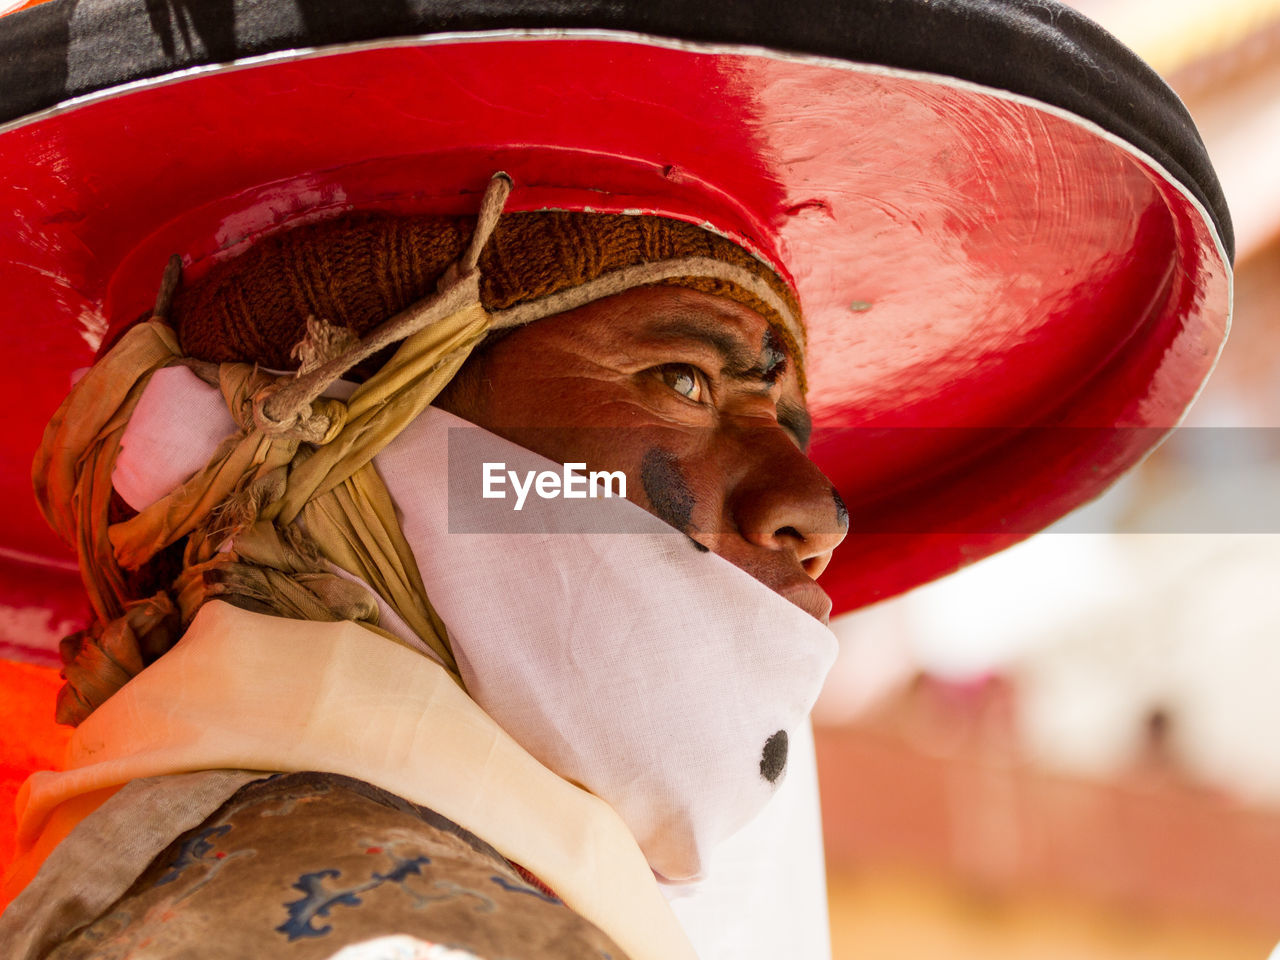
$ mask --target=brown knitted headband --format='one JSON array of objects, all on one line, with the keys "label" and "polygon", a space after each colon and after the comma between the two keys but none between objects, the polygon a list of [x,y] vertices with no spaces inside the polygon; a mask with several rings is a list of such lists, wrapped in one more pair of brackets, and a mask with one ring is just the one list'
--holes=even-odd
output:
[{"label": "brown knitted headband", "polygon": [[[394,314],[435,291],[437,280],[466,247],[474,228],[474,218],[402,217],[363,214],[346,216],[290,230],[262,242],[177,293],[170,315],[185,353],[214,362],[255,361],[269,368],[289,369],[297,365],[290,351],[305,336],[308,317],[317,317],[362,336]],[[734,300],[759,312],[781,336],[800,366],[804,356],[793,326],[777,307],[799,318],[795,295],[763,262],[733,242],[691,224],[659,217],[556,212],[504,214],[480,256],[481,302],[488,312],[500,311],[576,288],[630,267],[676,259],[703,258],[738,268],[757,289],[712,276],[677,276],[653,282],[689,288]]]}]

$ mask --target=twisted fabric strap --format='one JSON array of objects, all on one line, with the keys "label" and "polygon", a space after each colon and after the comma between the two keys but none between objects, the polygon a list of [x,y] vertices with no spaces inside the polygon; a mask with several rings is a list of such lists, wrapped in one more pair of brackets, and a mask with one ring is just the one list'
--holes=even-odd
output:
[{"label": "twisted fabric strap", "polygon": [[[497,224],[512,186],[510,177],[500,171],[491,179],[483,197],[476,227],[469,244],[461,257],[440,280],[437,294],[418,302],[391,318],[341,354],[286,382],[270,386],[254,397],[254,418],[259,428],[269,436],[296,431],[310,417],[312,404],[327,387],[353,367],[393,343],[403,340],[442,317],[453,315],[467,306],[480,303],[478,262],[481,252]],[[322,435],[327,428],[319,423],[305,428],[308,433],[319,431]],[[305,352],[305,343],[298,346]]]}]

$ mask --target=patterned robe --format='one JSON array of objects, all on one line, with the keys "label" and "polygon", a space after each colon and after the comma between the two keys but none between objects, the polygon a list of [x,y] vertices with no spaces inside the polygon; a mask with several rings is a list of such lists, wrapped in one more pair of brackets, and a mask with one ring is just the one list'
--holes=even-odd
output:
[{"label": "patterned robe", "polygon": [[565,906],[554,893],[471,834],[433,812],[358,780],[327,773],[278,774],[246,785],[202,824],[178,837],[102,915],[54,948],[47,960],[164,960],[193,957],[208,960],[266,957],[305,960],[433,960],[462,960],[627,960],[623,953],[605,934]]}]

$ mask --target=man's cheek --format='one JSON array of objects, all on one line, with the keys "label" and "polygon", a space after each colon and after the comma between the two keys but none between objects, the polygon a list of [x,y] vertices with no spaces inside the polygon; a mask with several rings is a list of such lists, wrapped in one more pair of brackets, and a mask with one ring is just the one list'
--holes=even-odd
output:
[{"label": "man's cheek", "polygon": [[670,525],[686,534],[695,548],[701,552],[708,552],[713,548],[703,541],[717,532],[719,524],[709,513],[708,503],[714,499],[706,494],[699,496],[697,483],[691,481],[679,458],[667,448],[655,446],[645,450],[640,467],[641,488],[646,502],[636,501]]}]

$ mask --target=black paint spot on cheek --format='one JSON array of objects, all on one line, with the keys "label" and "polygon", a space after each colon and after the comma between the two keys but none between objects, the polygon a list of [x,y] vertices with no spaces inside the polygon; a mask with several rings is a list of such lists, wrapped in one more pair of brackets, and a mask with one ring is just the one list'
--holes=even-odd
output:
[{"label": "black paint spot on cheek", "polygon": [[652,448],[644,454],[640,470],[642,486],[656,516],[677,529],[684,531],[690,526],[694,504],[694,496],[680,470],[675,455],[661,448]]},{"label": "black paint spot on cheek", "polygon": [[832,493],[837,515],[837,521],[838,525],[841,530],[847,530],[849,525],[849,513],[846,505],[836,488],[832,488]]},{"label": "black paint spot on cheek", "polygon": [[761,378],[766,382],[771,384],[777,381],[786,370],[788,360],[785,348],[773,329],[767,329],[764,335],[762,343],[762,354],[759,366],[761,371]]},{"label": "black paint spot on cheek", "polygon": [[787,761],[789,742],[788,733],[784,730],[779,730],[768,738],[764,746],[760,762],[760,773],[763,778],[770,783],[776,783],[785,768]]}]

